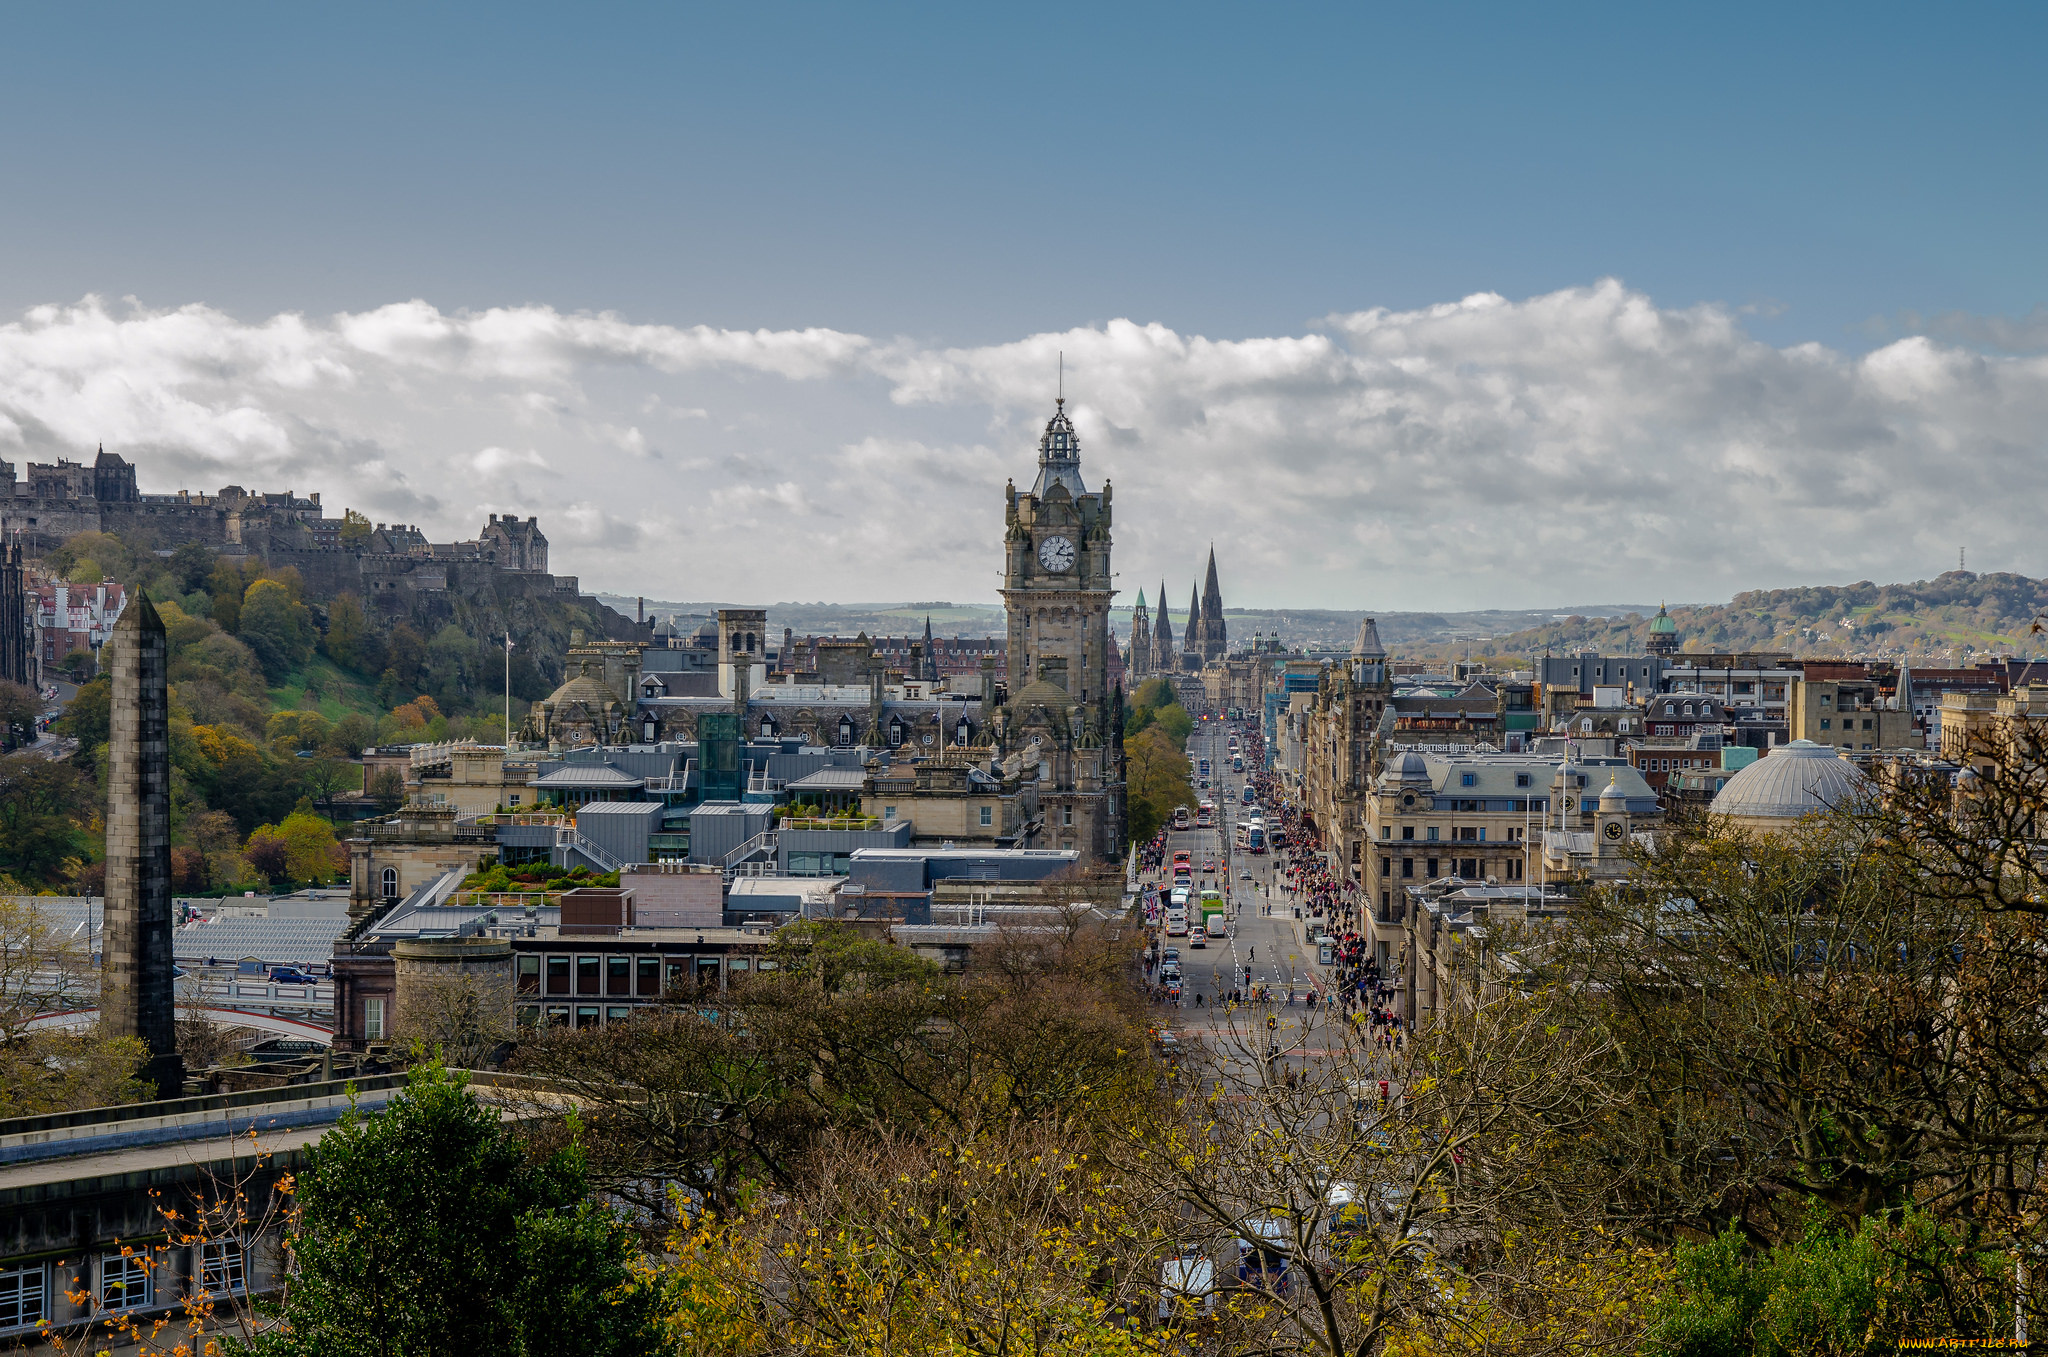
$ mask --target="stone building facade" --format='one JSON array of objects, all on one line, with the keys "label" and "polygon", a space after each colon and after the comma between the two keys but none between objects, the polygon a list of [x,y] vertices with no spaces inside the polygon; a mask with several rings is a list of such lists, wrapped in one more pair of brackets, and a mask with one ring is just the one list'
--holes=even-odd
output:
[{"label": "stone building facade", "polygon": [[1357,879],[1361,868],[1361,844],[1364,828],[1363,802],[1375,777],[1390,723],[1394,692],[1385,650],[1377,634],[1376,619],[1366,618],[1346,662],[1324,667],[1304,715],[1300,766],[1304,804],[1334,857]]}]

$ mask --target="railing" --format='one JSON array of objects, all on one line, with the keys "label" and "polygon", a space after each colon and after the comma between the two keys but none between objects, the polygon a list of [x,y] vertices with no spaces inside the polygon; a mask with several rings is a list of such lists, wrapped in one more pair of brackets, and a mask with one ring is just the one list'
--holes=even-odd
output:
[{"label": "railing", "polygon": [[[452,763],[452,754],[455,750],[470,748],[482,749],[486,747],[473,740],[461,740],[411,745],[410,756],[411,766],[416,770],[424,767]],[[495,745],[488,748],[500,748]]]},{"label": "railing", "polygon": [[723,866],[730,868],[764,852],[772,855],[776,845],[775,831],[771,829],[762,832],[725,854],[722,860]]},{"label": "railing", "polygon": [[605,872],[621,872],[626,864],[601,846],[580,836],[573,829],[567,831],[559,841],[560,848],[578,850],[594,862]]},{"label": "railing", "polygon": [[452,906],[466,906],[524,910],[530,908],[552,907],[558,900],[560,894],[543,891],[497,892],[485,891],[458,891],[449,897],[448,904]]},{"label": "railing", "polygon": [[331,1014],[335,989],[331,981],[312,985],[279,983],[256,978],[239,978],[216,980],[203,978],[198,986],[199,994],[206,1006],[281,1012],[297,1012]]},{"label": "railing", "polygon": [[797,831],[843,831],[847,832],[880,830],[886,823],[878,817],[856,816],[852,817],[784,817],[779,822],[779,829]]}]

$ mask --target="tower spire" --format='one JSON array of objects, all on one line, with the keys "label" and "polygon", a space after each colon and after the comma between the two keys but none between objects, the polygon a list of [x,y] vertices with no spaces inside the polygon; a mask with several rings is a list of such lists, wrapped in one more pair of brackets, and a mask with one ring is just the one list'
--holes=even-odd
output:
[{"label": "tower spire", "polygon": [[1070,418],[1063,411],[1063,368],[1061,370],[1061,393],[1056,402],[1056,411],[1045,427],[1039,446],[1039,474],[1032,493],[1042,500],[1055,484],[1064,487],[1069,495],[1077,499],[1089,493],[1081,477],[1078,438]]}]

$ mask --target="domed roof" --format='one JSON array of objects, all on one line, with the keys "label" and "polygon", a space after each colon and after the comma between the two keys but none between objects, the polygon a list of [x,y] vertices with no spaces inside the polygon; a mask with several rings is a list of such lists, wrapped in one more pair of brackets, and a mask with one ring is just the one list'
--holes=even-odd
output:
[{"label": "domed roof", "polygon": [[1661,604],[1659,611],[1650,624],[1650,631],[1654,634],[1667,634],[1676,632],[1675,621],[1670,617],[1665,607]]},{"label": "domed roof", "polygon": [[1390,760],[1380,779],[1382,785],[1393,786],[1405,783],[1416,783],[1431,784],[1433,780],[1426,760],[1420,753],[1410,750],[1401,753]]},{"label": "domed roof", "polygon": [[549,701],[558,711],[566,704],[580,703],[595,710],[618,704],[617,698],[601,681],[591,675],[586,668],[569,678],[551,694]]},{"label": "domed roof", "polygon": [[1746,767],[1724,785],[1711,804],[1713,813],[1746,818],[1794,819],[1851,802],[1865,787],[1869,780],[1852,762],[1838,757],[1831,747],[1802,739],[1779,747]]},{"label": "domed roof", "polygon": [[1628,807],[1628,799],[1625,793],[1620,789],[1616,780],[1616,775],[1611,773],[1607,785],[1599,797],[1599,810],[1604,811],[1626,811]]},{"label": "domed roof", "polygon": [[1013,709],[1020,714],[1027,712],[1034,706],[1043,706],[1052,711],[1066,711],[1074,705],[1074,700],[1065,689],[1045,679],[1041,678],[1025,686],[1011,703]]}]

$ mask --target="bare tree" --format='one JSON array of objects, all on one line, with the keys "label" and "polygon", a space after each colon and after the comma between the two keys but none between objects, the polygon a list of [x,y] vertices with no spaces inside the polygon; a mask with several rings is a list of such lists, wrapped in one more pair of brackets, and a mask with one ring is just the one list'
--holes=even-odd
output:
[{"label": "bare tree", "polygon": [[[1614,1109],[1591,1072],[1607,1054],[1601,1034],[1566,1024],[1559,994],[1496,988],[1480,1002],[1449,1012],[1397,1056],[1362,1039],[1353,1024],[1309,1007],[1269,1029],[1256,1009],[1236,1009],[1202,1057],[1184,1064],[1170,1115],[1162,1125],[1125,1138],[1109,1151],[1120,1172],[1152,1196],[1155,1211],[1180,1214],[1183,1248],[1244,1272],[1250,1290],[1278,1298],[1247,1316],[1232,1350],[1367,1354],[1401,1335],[1451,1334],[1483,1312],[1495,1324],[1510,1297],[1535,1306],[1528,1239],[1575,1239],[1589,1227],[1581,1185],[1536,1172],[1563,1142],[1592,1133]],[[1603,1336],[1591,1319],[1571,1330],[1579,1351],[1632,1340],[1626,1323]]]}]

